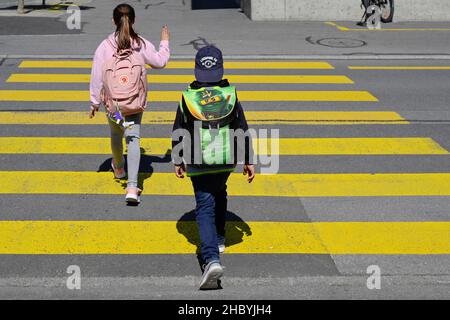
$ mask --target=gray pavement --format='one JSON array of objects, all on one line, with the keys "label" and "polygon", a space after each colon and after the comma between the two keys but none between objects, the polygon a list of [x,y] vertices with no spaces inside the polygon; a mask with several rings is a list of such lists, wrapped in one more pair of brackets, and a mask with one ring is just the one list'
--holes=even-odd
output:
[{"label": "gray pavement", "polygon": [[[366,276],[340,276],[336,277],[324,276],[299,277],[247,278],[239,277],[227,279],[227,283],[223,290],[202,292],[194,289],[197,284],[198,278],[186,276],[184,277],[156,277],[146,278],[132,277],[119,278],[115,277],[93,278],[86,278],[82,284],[85,289],[80,291],[69,291],[65,288],[65,278],[42,278],[30,280],[5,279],[0,281],[0,298],[33,299],[38,296],[42,299],[127,299],[131,297],[135,299],[178,300],[223,300],[240,298],[246,300],[277,300],[296,299],[306,300],[321,299],[340,300],[351,299],[394,299],[415,300],[448,299],[448,288],[450,281],[449,277],[417,276],[386,276],[383,281],[381,290],[367,290],[366,286]],[[271,291],[270,298],[265,292]]]},{"label": "gray pavement", "polygon": [[[138,0],[127,1],[135,7],[137,16],[136,29],[153,43],[158,44],[161,25],[168,24],[171,31],[171,48],[174,56],[193,56],[197,47],[209,42],[222,48],[226,56],[265,55],[295,56],[302,55],[333,55],[350,57],[369,55],[450,55],[450,22],[402,22],[385,25],[382,28],[440,28],[449,30],[437,31],[394,31],[368,32],[352,30],[362,28],[355,25],[357,21],[347,22],[338,22],[339,25],[352,28],[348,31],[342,31],[321,21],[315,22],[257,22],[249,20],[239,9],[187,10],[182,0],[169,0],[157,2]],[[61,9],[57,11],[37,10],[28,13],[29,18],[21,17],[20,32],[13,32],[18,29],[17,25],[2,22],[2,31],[0,37],[1,55],[60,55],[65,56],[92,55],[99,42],[114,29],[110,21],[112,10],[120,1],[100,0],[93,1],[85,0],[73,1],[81,6],[82,33],[69,34],[65,25],[68,15]],[[0,21],[6,21],[7,17],[18,15],[11,8],[11,0],[2,6],[0,2]],[[49,24],[36,23],[36,19],[47,16],[60,26],[56,29]]]}]

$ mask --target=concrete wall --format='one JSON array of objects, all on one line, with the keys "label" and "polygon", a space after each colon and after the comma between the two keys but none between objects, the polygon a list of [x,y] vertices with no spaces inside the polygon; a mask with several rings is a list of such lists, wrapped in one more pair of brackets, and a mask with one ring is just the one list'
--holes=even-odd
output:
[{"label": "concrete wall", "polygon": [[[266,20],[288,20],[325,21],[329,20],[333,21],[346,20],[356,21],[360,19],[363,12],[360,6],[361,0],[242,0],[242,7],[247,16],[253,20],[259,21]],[[450,21],[450,0],[395,0],[395,10],[394,21],[409,21],[413,20],[432,21]]]}]

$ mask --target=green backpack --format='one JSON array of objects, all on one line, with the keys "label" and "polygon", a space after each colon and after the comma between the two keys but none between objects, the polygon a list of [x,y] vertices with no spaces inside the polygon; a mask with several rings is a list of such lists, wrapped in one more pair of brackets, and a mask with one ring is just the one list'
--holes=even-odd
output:
[{"label": "green backpack", "polygon": [[200,121],[201,125],[193,128],[198,128],[199,132],[193,132],[199,135],[201,144],[201,156],[202,164],[197,164],[187,165],[187,175],[190,176],[223,172],[230,172],[234,170],[233,147],[229,125],[232,120],[236,117],[235,107],[236,101],[236,91],[234,86],[222,87],[217,86],[213,87],[206,87],[198,89],[193,89],[189,88],[183,92],[183,96],[187,110],[183,110],[183,103],[180,103],[185,122],[187,122],[189,112],[189,118],[195,121]]}]

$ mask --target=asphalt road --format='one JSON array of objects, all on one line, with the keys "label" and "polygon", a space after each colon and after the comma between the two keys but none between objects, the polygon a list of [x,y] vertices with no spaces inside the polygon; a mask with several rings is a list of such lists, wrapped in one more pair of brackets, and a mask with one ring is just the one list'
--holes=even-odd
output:
[{"label": "asphalt road", "polygon": [[[140,0],[127,1],[136,9],[136,18],[135,29],[143,36],[154,43],[158,43],[162,24],[167,24],[171,32],[171,48],[174,55],[194,56],[197,48],[208,43],[218,45],[227,56],[238,55],[342,55],[350,57],[360,55],[448,55],[450,48],[450,23],[446,21],[432,21],[396,22],[381,26],[387,32],[368,32],[367,28],[356,25],[363,13],[356,15],[352,21],[339,22],[317,21],[251,21],[238,9],[188,10],[181,0],[150,1]],[[106,0],[77,0],[71,1],[80,7],[81,29],[68,30],[66,23],[69,17],[65,6],[50,6],[45,9],[40,8],[41,0],[27,0],[29,10],[26,16],[18,16],[14,9],[14,1],[0,1],[0,19],[2,26],[0,33],[1,55],[92,55],[99,42],[103,40],[105,35],[114,31],[111,19],[113,7],[121,2]],[[60,2],[55,0],[47,3],[54,4]]]},{"label": "asphalt road", "polygon": [[[242,104],[247,112],[259,112],[248,116],[254,129],[279,129],[283,154],[279,158],[279,172],[274,176],[258,175],[251,187],[238,174],[230,187],[227,252],[222,256],[226,271],[221,290],[205,293],[197,290],[200,271],[195,254],[198,238],[192,223],[194,202],[188,182],[181,187],[173,176],[170,158],[152,148],[152,143],[166,140],[150,140],[141,160],[142,181],[144,188],[142,203],[136,207],[125,206],[121,183],[115,182],[109,169],[108,141],[96,142],[92,138],[108,138],[109,130],[105,123],[93,124],[79,112],[86,112],[88,105],[84,99],[57,97],[57,90],[88,91],[88,82],[75,83],[70,75],[90,73],[89,68],[50,68],[39,61],[34,68],[25,67],[23,59],[5,59],[0,64],[0,172],[2,179],[0,190],[0,298],[105,298],[198,299],[247,298],[264,299],[321,298],[342,299],[450,298],[450,240],[448,231],[450,223],[450,101],[448,61],[363,61],[321,61],[329,66],[324,69],[254,69],[227,69],[226,75],[261,75],[255,83],[236,83],[240,93],[258,91],[269,93],[265,102],[252,95]],[[153,101],[145,116],[149,119],[159,111],[170,119],[163,124],[149,120],[142,130],[142,138],[169,138],[171,129],[170,118],[176,109],[176,101]],[[330,78],[319,78],[318,83],[261,83],[267,75],[285,75],[346,76],[351,83],[326,83]],[[68,265],[78,265],[81,270],[81,290],[69,290],[66,286]],[[368,290],[366,268],[375,264],[381,269],[381,290]],[[150,92],[156,100],[160,91],[181,92],[186,83],[150,83]],[[192,69],[167,69],[148,73],[174,76],[192,74]],[[353,70],[350,66],[407,67],[394,70]],[[63,82],[48,82],[51,74],[68,75]],[[285,91],[284,98],[273,98],[270,92]],[[320,91],[312,99],[305,99],[307,91]],[[348,91],[363,93],[365,98],[354,98]],[[343,101],[332,101],[339,93],[344,95]],[[53,137],[67,137],[54,145]],[[81,145],[75,143],[82,138],[91,138]],[[280,120],[284,111],[291,121]],[[297,139],[289,145],[287,139]]]}]

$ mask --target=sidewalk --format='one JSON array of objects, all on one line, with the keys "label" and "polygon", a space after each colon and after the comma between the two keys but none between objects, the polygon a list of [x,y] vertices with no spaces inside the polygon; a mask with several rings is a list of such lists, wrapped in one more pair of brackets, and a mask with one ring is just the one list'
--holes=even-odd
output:
[{"label": "sidewalk", "polygon": [[[226,56],[260,56],[294,58],[313,56],[323,56],[340,58],[347,57],[384,58],[378,55],[398,55],[397,58],[408,58],[408,55],[436,55],[435,58],[450,58],[450,22],[432,23],[393,23],[382,27],[395,30],[385,31],[368,31],[356,25],[358,18],[353,22],[338,22],[337,26],[329,23],[321,22],[255,22],[250,20],[238,9],[200,10],[187,10],[180,0],[169,0],[149,3],[145,1],[132,0],[127,2],[135,7],[137,13],[136,30],[155,44],[159,44],[159,35],[162,24],[168,24],[171,32],[171,48],[173,57],[190,57],[194,55],[197,47],[207,43],[215,44],[221,48]],[[61,55],[67,57],[90,57],[99,43],[108,34],[114,31],[111,21],[112,11],[116,3],[108,0],[79,0],[74,2],[85,7],[81,12],[82,30],[67,30],[65,22],[68,16],[63,8],[58,11],[45,9],[30,12],[22,17],[18,17],[10,2],[0,4],[0,20],[4,26],[0,38],[0,53],[1,57],[20,55]],[[54,23],[40,23],[37,19],[55,19]],[[6,19],[14,19],[12,23],[5,23]],[[59,2],[48,0],[49,5]]]},{"label": "sidewalk", "polygon": [[367,277],[363,275],[345,275],[343,276],[329,276],[266,278],[223,277],[223,290],[203,291],[197,290],[198,278],[189,276],[183,277],[83,277],[81,281],[81,290],[67,290],[65,278],[6,278],[0,279],[0,298],[5,299],[132,299],[169,300],[177,299],[200,300],[225,300],[229,299],[282,300],[346,299],[350,300],[367,299],[376,300],[395,299],[432,299],[443,300],[448,298],[448,288],[450,281],[450,277],[446,275],[433,276],[411,275],[387,275],[383,277],[381,290],[370,290],[366,288]]}]

